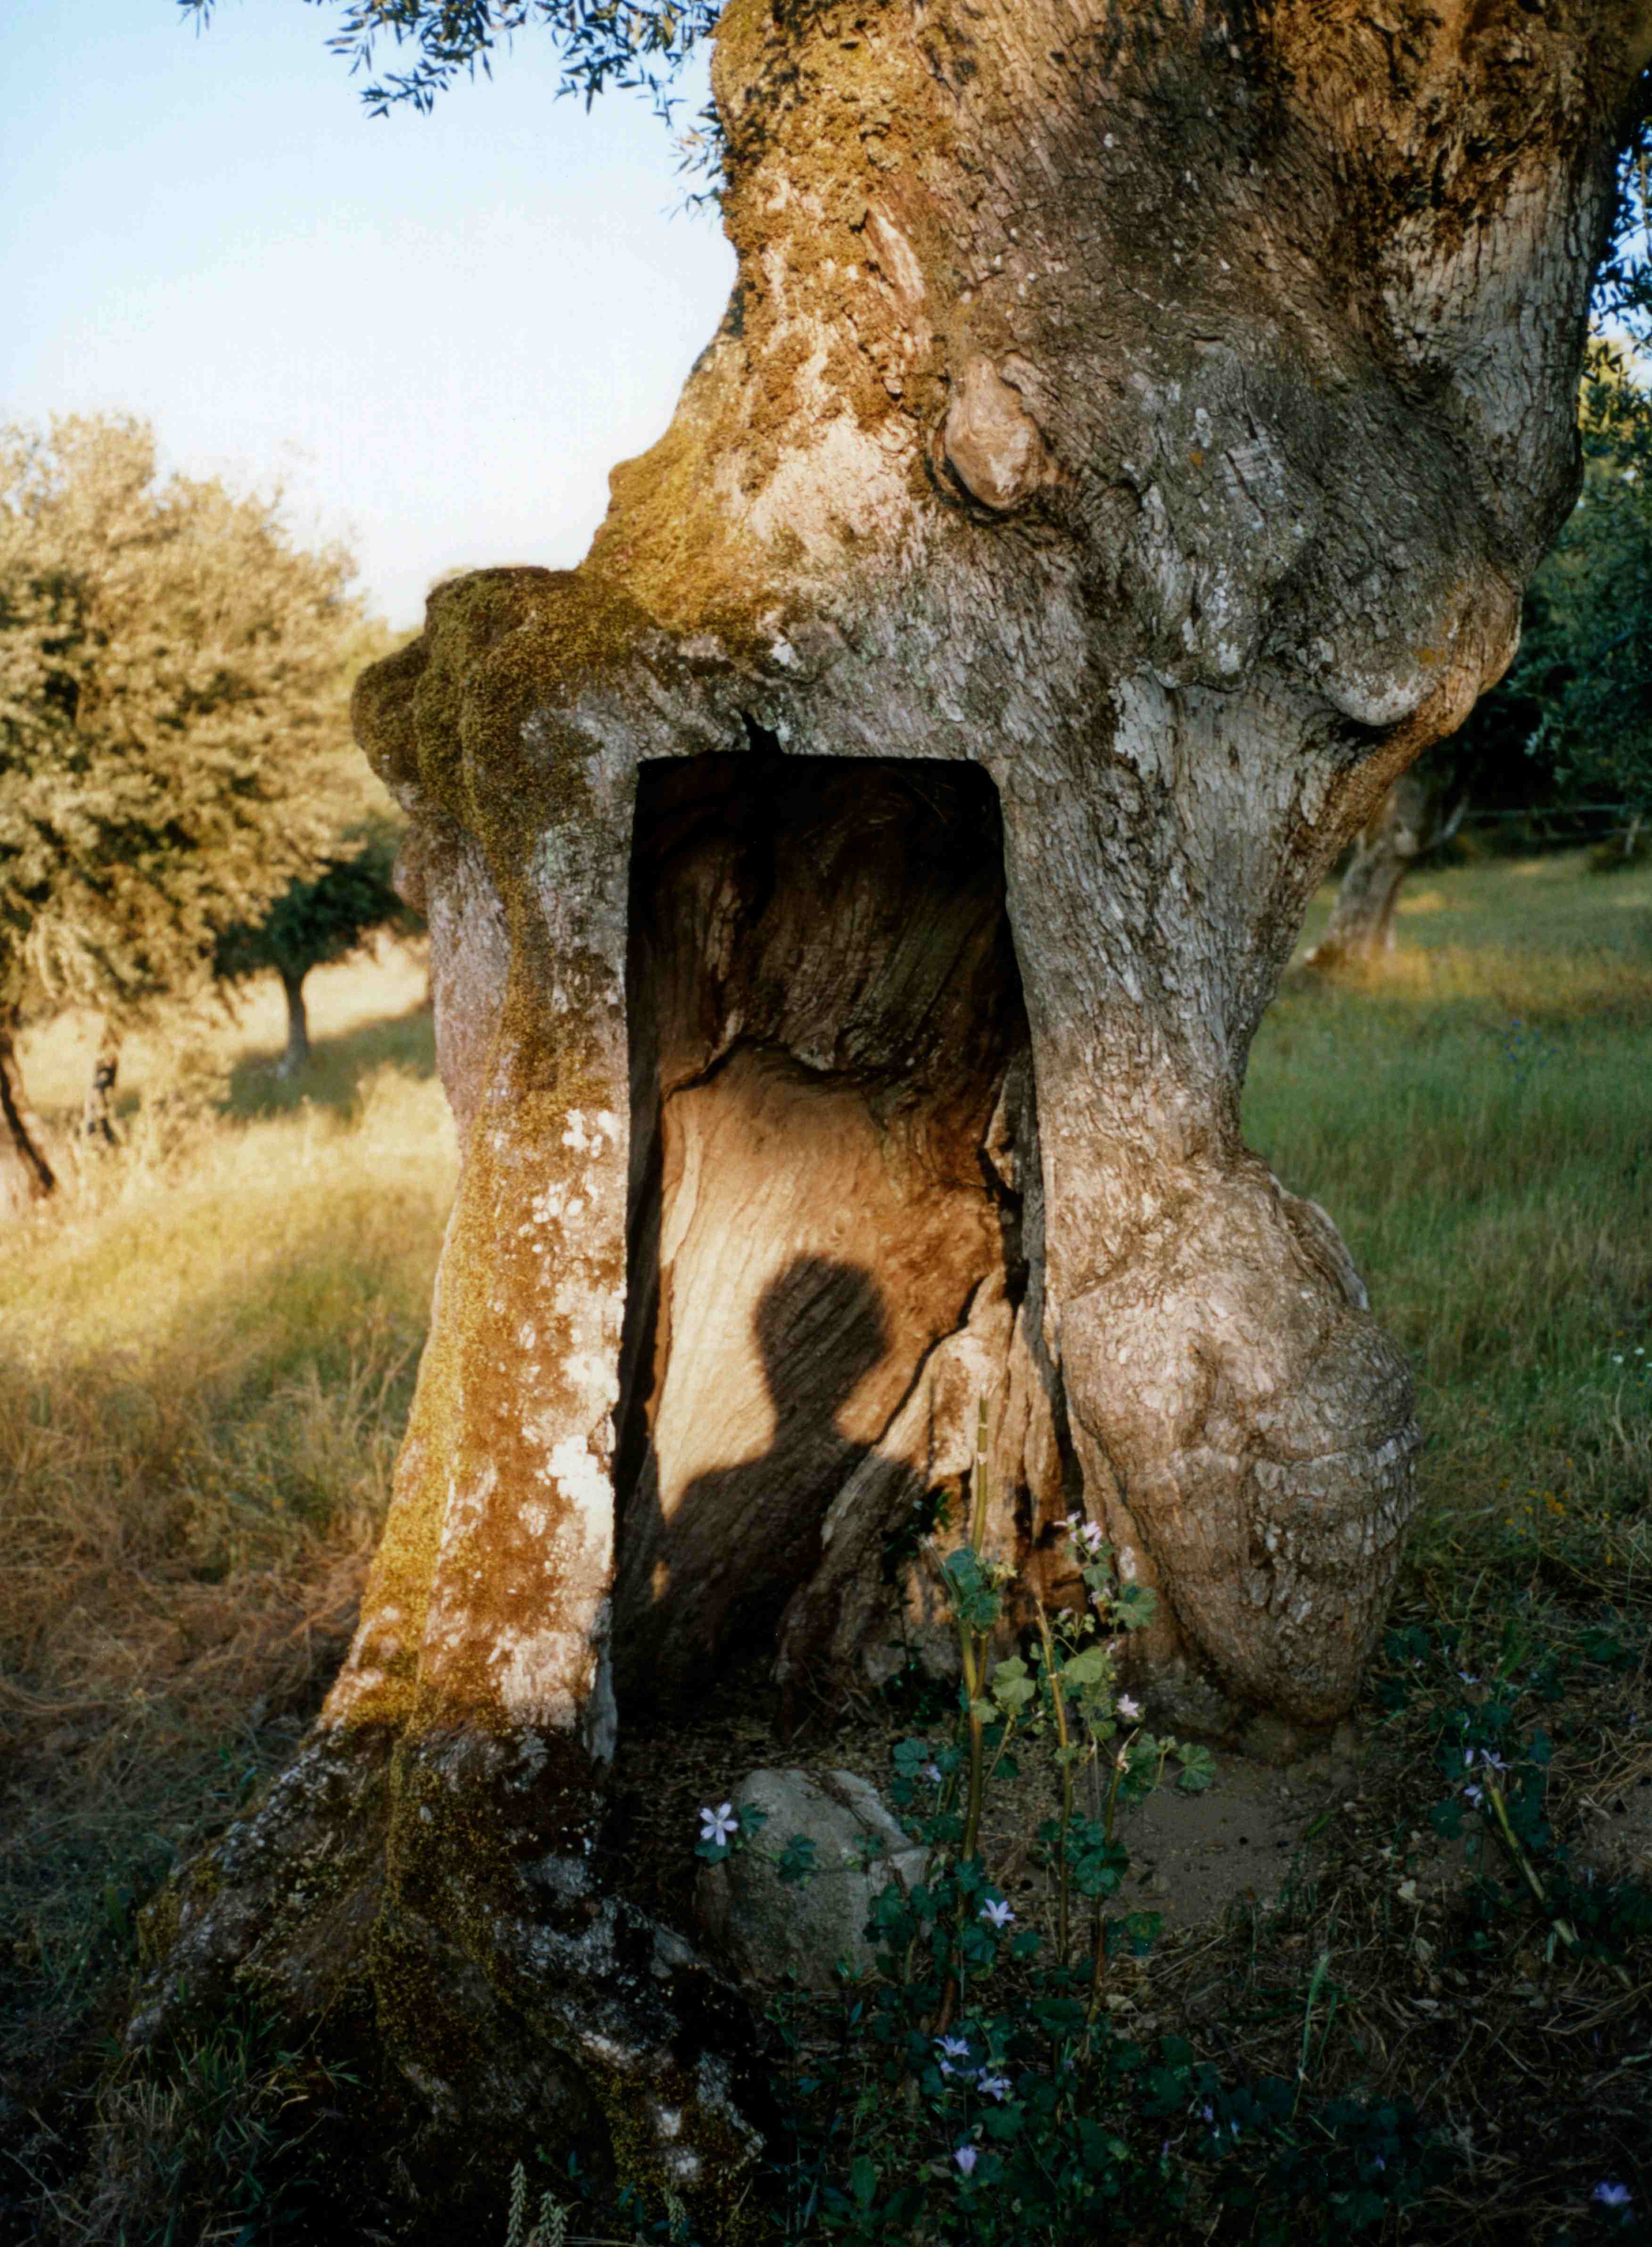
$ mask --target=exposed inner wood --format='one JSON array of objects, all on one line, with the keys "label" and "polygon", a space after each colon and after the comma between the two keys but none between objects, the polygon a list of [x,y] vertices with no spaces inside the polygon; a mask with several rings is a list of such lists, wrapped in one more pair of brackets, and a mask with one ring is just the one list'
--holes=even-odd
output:
[{"label": "exposed inner wood", "polygon": [[[736,755],[644,767],[636,819],[628,990],[632,1062],[632,1214],[621,1431],[614,1670],[622,1707],[644,1705],[772,1636],[783,1606],[819,1569],[827,1509],[847,1492],[864,1524],[875,1583],[888,1584],[887,1538],[952,1495],[973,1440],[978,1397],[1001,1386],[1027,1277],[1021,1186],[1007,1148],[987,1151],[1007,1081],[1026,1074],[1027,1031],[1004,902],[1001,826],[994,789],[980,770],[819,760],[760,761]],[[946,1459],[936,1458],[934,1409],[910,1410],[939,1343],[974,1326],[974,1377],[948,1383]],[[1004,1534],[1023,1559],[1037,1508],[1017,1457],[999,1494]],[[858,1616],[843,1654],[898,1660],[886,1645],[853,1646],[861,1632],[899,1641],[893,1592]]]}]

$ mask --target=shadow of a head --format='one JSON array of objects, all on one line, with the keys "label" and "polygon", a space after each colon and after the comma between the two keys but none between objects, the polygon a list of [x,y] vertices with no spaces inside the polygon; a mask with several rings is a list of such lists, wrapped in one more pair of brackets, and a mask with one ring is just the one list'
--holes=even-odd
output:
[{"label": "shadow of a head", "polygon": [[[757,1306],[754,1325],[767,1384],[779,1426],[795,1420],[801,1411],[835,1417],[864,1377],[883,1360],[891,1345],[879,1290],[870,1274],[858,1267],[818,1255],[795,1258],[765,1288]],[[810,1369],[810,1378],[800,1383],[795,1373],[800,1365]]]}]

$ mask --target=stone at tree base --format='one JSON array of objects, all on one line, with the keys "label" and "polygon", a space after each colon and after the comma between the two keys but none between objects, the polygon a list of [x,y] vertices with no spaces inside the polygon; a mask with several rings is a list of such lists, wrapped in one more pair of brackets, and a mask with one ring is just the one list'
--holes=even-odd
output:
[{"label": "stone at tree base", "polygon": [[[895,1877],[909,1887],[922,1878],[926,1854],[905,1835],[870,1782],[852,1772],[764,1768],[750,1773],[734,1792],[734,1807],[763,1811],[767,1820],[754,1841],[718,1862],[703,1864],[696,1881],[695,1911],[707,1944],[741,1978],[768,1985],[792,1979],[807,1989],[835,1987],[840,1965],[854,1978],[871,1971],[875,1953],[864,1930],[873,1898]],[[782,1882],[774,1861],[795,1834],[815,1843],[814,1872],[805,1882]]]}]

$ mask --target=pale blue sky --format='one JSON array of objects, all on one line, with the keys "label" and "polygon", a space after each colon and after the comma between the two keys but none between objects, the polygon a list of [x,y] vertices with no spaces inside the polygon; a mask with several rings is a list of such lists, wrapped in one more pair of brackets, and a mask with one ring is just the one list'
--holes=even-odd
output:
[{"label": "pale blue sky", "polygon": [[263,488],[279,479],[304,534],[351,536],[372,603],[397,625],[416,621],[430,580],[461,564],[577,561],[603,512],[608,468],[659,434],[689,365],[716,325],[733,279],[733,258],[713,218],[670,215],[682,194],[671,138],[638,97],[611,93],[590,113],[554,97],[558,73],[550,41],[523,36],[489,82],[457,85],[428,116],[369,120],[346,68],[324,45],[340,12],[290,0],[220,0],[209,31],[197,38],[170,0],[12,0],[0,13],[0,81],[7,90],[0,172],[0,417],[43,421],[54,411],[126,409],[153,420],[168,465]]}]

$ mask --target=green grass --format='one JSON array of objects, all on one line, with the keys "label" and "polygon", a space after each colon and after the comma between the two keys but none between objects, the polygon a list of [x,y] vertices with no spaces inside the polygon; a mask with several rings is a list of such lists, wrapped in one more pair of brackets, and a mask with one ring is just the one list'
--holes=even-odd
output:
[{"label": "green grass", "polygon": [[1246,1133],[1285,1182],[1331,1210],[1370,1287],[1374,1308],[1412,1357],[1428,1444],[1421,1475],[1426,1512],[1451,1531],[1479,1520],[1490,1550],[1537,1509],[1586,1508],[1608,1522],[1643,1511],[1652,1490],[1652,872],[1591,878],[1572,856],[1463,868],[1426,878],[1392,957],[1358,985],[1326,987],[1296,976],[1267,1015],[1255,1046],[1245,1109]]}]

